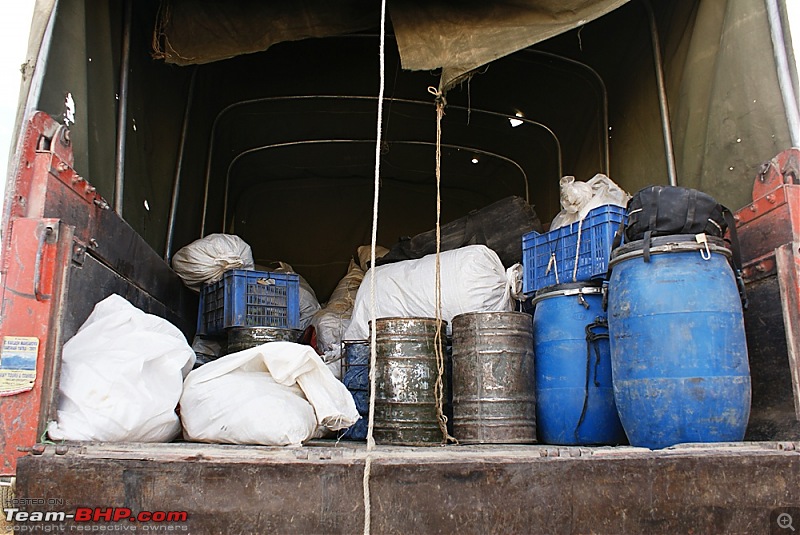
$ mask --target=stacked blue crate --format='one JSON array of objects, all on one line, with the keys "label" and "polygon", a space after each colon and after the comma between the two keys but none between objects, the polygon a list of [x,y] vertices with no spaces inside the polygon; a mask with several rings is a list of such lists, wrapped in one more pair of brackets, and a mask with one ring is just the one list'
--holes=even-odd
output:
[{"label": "stacked blue crate", "polygon": [[607,273],[609,258],[615,234],[624,225],[626,218],[626,208],[615,205],[603,205],[590,211],[584,219],[578,222],[543,233],[531,232],[524,235],[522,240],[524,276],[523,283],[523,292],[530,297],[541,288],[564,283],[604,279]]}]

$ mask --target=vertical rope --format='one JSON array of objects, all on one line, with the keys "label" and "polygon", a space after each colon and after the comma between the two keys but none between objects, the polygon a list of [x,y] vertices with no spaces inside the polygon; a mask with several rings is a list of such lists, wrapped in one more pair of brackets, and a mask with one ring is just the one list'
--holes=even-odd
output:
[{"label": "vertical rope", "polygon": [[456,441],[447,431],[447,418],[443,412],[444,387],[443,378],[445,363],[443,348],[442,330],[441,279],[441,266],[440,262],[441,244],[441,123],[446,103],[444,95],[433,87],[429,87],[428,91],[436,97],[435,102],[437,118],[436,129],[436,159],[435,166],[436,188],[436,229],[435,279],[436,305],[435,303],[436,330],[434,340],[434,348],[437,364],[437,377],[434,389],[438,422],[442,435],[442,442],[446,444],[450,440]]},{"label": "vertical rope", "polygon": [[370,363],[369,372],[370,392],[366,456],[363,477],[364,525],[363,535],[370,535],[371,525],[371,508],[370,479],[372,463],[372,453],[375,447],[373,435],[376,386],[375,374],[376,360],[376,308],[374,267],[376,258],[375,253],[377,242],[377,232],[380,182],[380,167],[382,136],[383,104],[385,81],[385,38],[386,0],[381,0],[380,38],[379,47],[379,88],[377,114],[375,154],[374,186],[373,214],[371,240],[370,267],[373,271],[370,277],[370,316],[371,320],[370,339]]}]

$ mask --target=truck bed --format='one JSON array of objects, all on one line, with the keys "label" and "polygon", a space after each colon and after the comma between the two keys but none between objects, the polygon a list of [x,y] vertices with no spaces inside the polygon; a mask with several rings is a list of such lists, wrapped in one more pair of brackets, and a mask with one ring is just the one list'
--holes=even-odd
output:
[{"label": "truck bed", "polygon": [[[456,445],[423,448],[378,446],[372,451],[369,483],[372,533],[477,533],[776,533],[780,513],[800,514],[792,505],[800,502],[800,442],[746,442],[726,444],[690,444],[656,451],[629,447],[583,447]],[[187,521],[168,524],[176,531],[196,533],[361,533],[364,520],[363,477],[367,451],[364,443],[316,441],[306,447],[292,448],[210,445],[191,443],[159,444],[70,444],[41,447],[19,461],[16,497],[34,497],[59,502],[65,512],[80,507],[129,508],[133,511],[187,511]]]}]

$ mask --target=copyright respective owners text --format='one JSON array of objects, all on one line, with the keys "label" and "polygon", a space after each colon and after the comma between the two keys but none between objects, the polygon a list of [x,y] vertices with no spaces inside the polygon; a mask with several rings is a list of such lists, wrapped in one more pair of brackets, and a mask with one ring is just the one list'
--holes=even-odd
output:
[{"label": "copyright respective owners text", "polygon": [[800,535],[800,506],[795,507],[781,507],[773,509],[770,516],[770,534],[795,535]]},{"label": "copyright respective owners text", "polygon": [[185,511],[145,510],[140,511],[127,507],[117,506],[93,507],[71,504],[60,498],[44,498],[14,497],[2,504],[2,514],[6,524],[6,533],[9,529],[14,533],[123,533],[127,532],[150,533],[188,533],[189,512]]}]

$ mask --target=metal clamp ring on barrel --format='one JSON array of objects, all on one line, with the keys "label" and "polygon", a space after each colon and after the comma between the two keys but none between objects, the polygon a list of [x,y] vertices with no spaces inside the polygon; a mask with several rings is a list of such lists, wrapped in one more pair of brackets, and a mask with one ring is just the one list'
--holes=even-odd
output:
[{"label": "metal clamp ring on barrel", "polygon": [[[724,247],[711,243],[682,242],[684,243],[672,243],[651,247],[650,252],[651,255],[677,252],[692,252],[697,251],[702,253],[707,250],[713,253],[718,253],[730,258],[731,256],[731,251]],[[609,269],[617,264],[628,259],[640,257],[644,254],[642,249],[638,249],[612,258],[609,263]]]},{"label": "metal clamp ring on barrel", "polygon": [[580,288],[573,288],[560,290],[556,290],[535,296],[531,301],[531,304],[534,305],[540,301],[547,298],[558,296],[587,295],[603,294],[603,288],[599,286],[587,286]]}]

